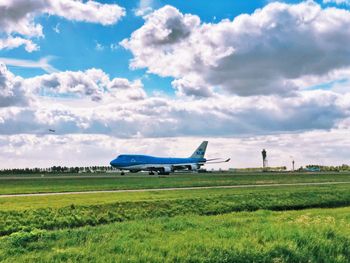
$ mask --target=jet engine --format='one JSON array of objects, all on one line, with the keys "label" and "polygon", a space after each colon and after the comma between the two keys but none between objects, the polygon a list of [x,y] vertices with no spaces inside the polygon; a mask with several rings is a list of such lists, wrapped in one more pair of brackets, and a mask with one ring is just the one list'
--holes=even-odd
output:
[{"label": "jet engine", "polygon": [[166,167],[163,167],[163,171],[164,173],[168,173],[172,172],[172,167],[168,166],[164,166]]},{"label": "jet engine", "polygon": [[192,164],[188,166],[188,170],[195,171],[199,169],[200,168],[199,165],[195,164]]}]

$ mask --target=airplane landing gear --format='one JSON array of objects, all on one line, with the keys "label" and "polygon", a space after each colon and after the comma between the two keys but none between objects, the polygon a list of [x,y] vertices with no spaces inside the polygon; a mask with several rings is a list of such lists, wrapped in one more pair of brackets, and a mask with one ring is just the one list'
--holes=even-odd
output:
[{"label": "airplane landing gear", "polygon": [[122,171],[121,174],[122,176],[125,175],[125,172]]},{"label": "airplane landing gear", "polygon": [[148,173],[150,174],[148,175],[154,175],[154,172],[152,171]]},{"label": "airplane landing gear", "polygon": [[171,173],[167,172],[161,172],[157,174],[161,175],[169,175]]}]

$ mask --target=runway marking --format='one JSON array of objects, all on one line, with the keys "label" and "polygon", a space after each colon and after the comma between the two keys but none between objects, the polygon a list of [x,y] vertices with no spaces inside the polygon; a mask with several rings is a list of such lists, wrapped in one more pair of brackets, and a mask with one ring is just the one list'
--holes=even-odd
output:
[{"label": "runway marking", "polygon": [[210,189],[220,189],[243,188],[247,188],[270,187],[295,186],[333,185],[342,184],[350,184],[350,181],[344,181],[340,182],[320,182],[298,183],[292,183],[270,184],[235,185],[213,186],[186,187],[172,188],[165,188],[143,189],[136,189],[114,190],[101,190],[83,191],[61,192],[36,193],[20,194],[4,194],[0,195],[0,198],[22,197],[41,196],[67,195],[86,194],[109,193],[117,193],[140,192],[165,191],[197,190]]}]

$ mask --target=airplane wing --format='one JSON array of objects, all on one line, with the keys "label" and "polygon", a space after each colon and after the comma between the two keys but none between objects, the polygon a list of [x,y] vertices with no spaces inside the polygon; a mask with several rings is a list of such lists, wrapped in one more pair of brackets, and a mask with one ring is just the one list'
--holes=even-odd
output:
[{"label": "airplane wing", "polygon": [[[230,158],[226,159],[227,160],[222,160],[222,158],[216,158],[214,159],[210,159],[205,162],[202,163],[209,164],[224,163],[229,162],[230,160]],[[221,161],[216,161],[219,160],[220,160],[221,159]]]}]

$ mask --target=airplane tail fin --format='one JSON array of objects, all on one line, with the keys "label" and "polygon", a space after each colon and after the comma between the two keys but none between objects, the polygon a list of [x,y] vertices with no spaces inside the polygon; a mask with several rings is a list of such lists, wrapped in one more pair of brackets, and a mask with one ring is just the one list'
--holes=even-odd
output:
[{"label": "airplane tail fin", "polygon": [[194,152],[191,156],[190,158],[204,158],[204,157],[206,150],[208,142],[209,141],[203,141],[200,145]]}]

